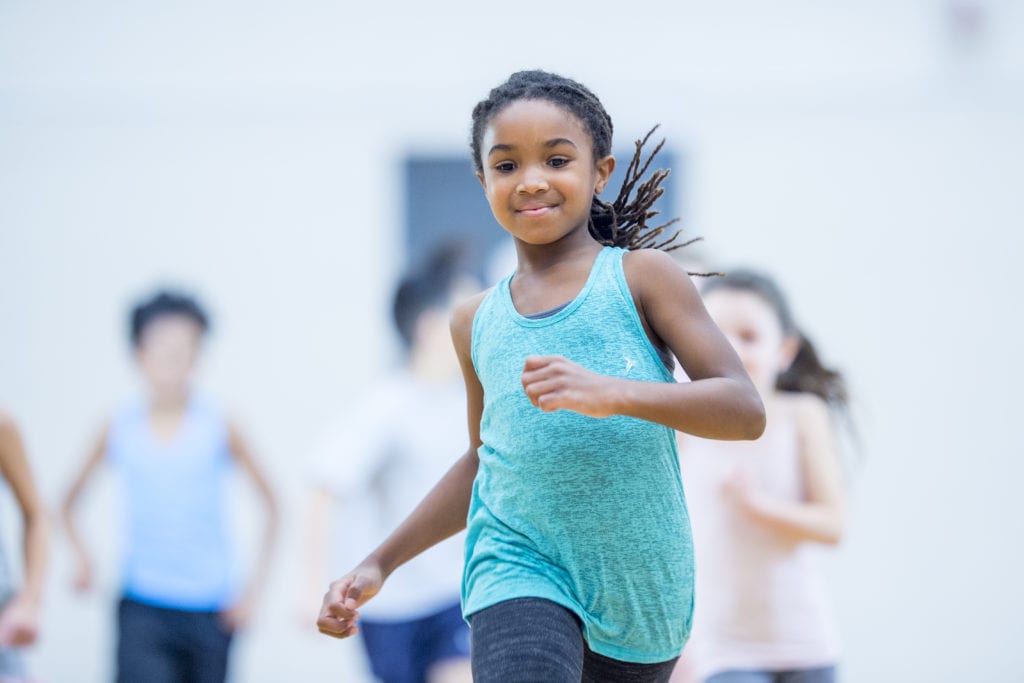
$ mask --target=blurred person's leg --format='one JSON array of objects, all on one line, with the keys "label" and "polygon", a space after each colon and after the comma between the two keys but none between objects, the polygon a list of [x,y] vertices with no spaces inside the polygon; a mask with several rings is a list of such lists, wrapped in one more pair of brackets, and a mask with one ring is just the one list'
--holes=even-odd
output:
[{"label": "blurred person's leg", "polygon": [[706,679],[704,683],[776,683],[776,675],[772,672],[766,671],[744,670],[734,670],[714,674]]},{"label": "blurred person's leg", "polygon": [[189,668],[189,676],[187,680],[191,683],[224,683],[228,670],[232,635],[223,624],[217,612],[190,612],[181,614],[188,630]]},{"label": "blurred person's leg", "polygon": [[415,621],[379,622],[362,619],[360,626],[360,633],[365,651],[374,677],[383,683],[424,683],[424,678],[416,669],[414,644],[417,627]]},{"label": "blurred person's leg", "polygon": [[175,623],[174,610],[168,610],[123,598],[118,604],[118,635],[116,661],[116,683],[177,683],[185,679],[184,662],[185,653],[179,640],[179,624]]},{"label": "blurred person's leg", "polygon": [[472,673],[470,659],[470,630],[462,615],[460,603],[456,602],[448,608],[421,620],[416,644],[419,659],[422,663],[422,670],[427,672],[428,683],[472,683]]},{"label": "blurred person's leg", "polygon": [[808,669],[793,670],[780,673],[776,679],[778,683],[835,683],[836,679],[836,666],[827,666]]}]

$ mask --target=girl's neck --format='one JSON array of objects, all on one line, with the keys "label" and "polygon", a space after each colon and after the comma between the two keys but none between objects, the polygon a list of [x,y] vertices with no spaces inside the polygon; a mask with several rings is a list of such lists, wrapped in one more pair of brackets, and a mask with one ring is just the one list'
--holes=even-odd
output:
[{"label": "girl's neck", "polygon": [[557,241],[549,244],[535,245],[517,241],[516,246],[518,264],[516,274],[521,275],[543,272],[567,263],[579,261],[591,262],[595,254],[603,248],[589,233],[586,225],[576,230]]}]

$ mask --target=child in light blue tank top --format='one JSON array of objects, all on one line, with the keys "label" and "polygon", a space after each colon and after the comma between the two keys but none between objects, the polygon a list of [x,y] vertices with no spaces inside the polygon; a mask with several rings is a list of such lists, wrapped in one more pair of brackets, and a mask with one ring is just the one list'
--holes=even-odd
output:
[{"label": "child in light blue tank top", "polygon": [[[193,371],[208,321],[197,301],[179,292],[162,291],[133,308],[130,327],[136,363],[148,390],[145,400],[129,401],[113,414],[82,465],[64,501],[64,518],[76,563],[75,588],[85,591],[93,584],[91,560],[75,524],[74,514],[78,499],[100,465],[107,462],[117,472],[122,485],[123,535],[115,669],[118,683],[164,680],[173,672],[174,680],[222,683],[228,675],[229,653],[234,631],[245,626],[264,582],[276,528],[276,503],[269,485],[240,432],[215,404],[192,388]],[[227,513],[229,476],[237,466],[251,479],[266,512],[262,542],[244,587],[238,580]]]},{"label": "child in light blue tank top", "polygon": [[[757,439],[764,427],[764,408],[740,361],[706,312],[685,271],[656,247],[668,247],[674,238],[647,224],[667,171],[657,171],[645,182],[640,140],[618,198],[610,204],[598,199],[616,165],[610,154],[612,123],[600,102],[584,85],[554,74],[534,70],[514,74],[473,109],[472,153],[477,175],[496,220],[515,239],[517,270],[493,289],[465,303],[454,314],[451,329],[467,386],[470,447],[408,519],[352,572],[331,584],[317,622],[323,634],[345,638],[358,630],[358,606],[377,593],[396,566],[468,525],[462,607],[472,626],[474,681],[666,681],[687,637],[693,605],[693,563],[689,524],[676,456],[674,430],[720,439]],[[691,382],[676,384],[663,357],[678,357]]]}]

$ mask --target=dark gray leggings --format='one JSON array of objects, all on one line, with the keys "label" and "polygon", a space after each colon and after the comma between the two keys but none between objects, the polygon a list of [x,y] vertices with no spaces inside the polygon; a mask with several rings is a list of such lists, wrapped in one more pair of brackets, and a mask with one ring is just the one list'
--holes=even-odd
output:
[{"label": "dark gray leggings", "polygon": [[480,611],[471,617],[472,669],[474,683],[663,683],[669,681],[676,659],[653,664],[641,664],[625,662],[594,653],[585,643],[578,618],[569,610],[548,600],[533,598],[523,598],[506,601]]}]

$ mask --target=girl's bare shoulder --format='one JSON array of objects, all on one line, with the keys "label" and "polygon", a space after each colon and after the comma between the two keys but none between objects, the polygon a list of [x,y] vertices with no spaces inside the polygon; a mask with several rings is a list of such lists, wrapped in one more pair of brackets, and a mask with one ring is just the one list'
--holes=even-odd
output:
[{"label": "girl's bare shoulder", "polygon": [[623,271],[631,290],[640,298],[668,298],[693,303],[699,300],[699,296],[685,269],[669,254],[661,250],[650,248],[644,248],[626,252],[623,256]]},{"label": "girl's bare shoulder", "polygon": [[450,325],[452,337],[458,350],[464,346],[467,347],[471,338],[473,323],[476,313],[484,299],[493,288],[489,288],[461,302],[455,306],[451,315]]},{"label": "girl's bare shoulder", "polygon": [[454,308],[451,317],[451,322],[453,329],[467,325],[471,326],[473,320],[480,305],[493,288],[488,288],[457,304]]}]

